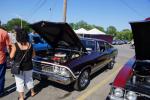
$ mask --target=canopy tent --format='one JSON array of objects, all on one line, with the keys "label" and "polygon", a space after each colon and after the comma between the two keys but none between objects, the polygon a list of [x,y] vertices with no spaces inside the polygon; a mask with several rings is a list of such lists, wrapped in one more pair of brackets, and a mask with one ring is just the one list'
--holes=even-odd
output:
[{"label": "canopy tent", "polygon": [[103,32],[98,30],[98,29],[95,28],[90,30],[86,33],[88,34],[93,35],[106,34]]},{"label": "canopy tent", "polygon": [[77,34],[87,34],[88,31],[86,29],[82,28],[81,28],[77,30],[75,30],[76,35]]},{"label": "canopy tent", "polygon": [[89,37],[101,35],[105,35],[106,33],[103,32],[98,30],[99,29],[94,28],[88,31],[86,29],[82,28],[81,28],[77,30],[74,30],[76,34],[80,37]]}]

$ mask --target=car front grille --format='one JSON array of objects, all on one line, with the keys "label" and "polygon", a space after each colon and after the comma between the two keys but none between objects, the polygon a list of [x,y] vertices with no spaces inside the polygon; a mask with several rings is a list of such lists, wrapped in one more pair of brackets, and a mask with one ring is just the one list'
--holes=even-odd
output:
[{"label": "car front grille", "polygon": [[48,72],[53,72],[53,65],[40,63],[38,62],[34,62],[34,67],[39,70],[41,71]]}]

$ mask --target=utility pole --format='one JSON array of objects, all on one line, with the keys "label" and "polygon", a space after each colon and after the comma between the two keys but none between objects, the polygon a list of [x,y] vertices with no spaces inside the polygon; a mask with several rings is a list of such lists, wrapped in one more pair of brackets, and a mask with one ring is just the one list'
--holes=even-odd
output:
[{"label": "utility pole", "polygon": [[66,18],[67,10],[67,0],[64,0],[64,22],[66,22]]},{"label": "utility pole", "polygon": [[20,27],[23,28],[23,24],[22,17],[20,15],[16,14],[17,18],[18,17],[20,21]]}]

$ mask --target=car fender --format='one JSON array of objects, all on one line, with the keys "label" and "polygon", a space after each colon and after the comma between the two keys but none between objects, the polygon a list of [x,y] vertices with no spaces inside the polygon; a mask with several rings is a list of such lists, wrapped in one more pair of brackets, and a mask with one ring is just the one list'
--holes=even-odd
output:
[{"label": "car fender", "polygon": [[84,70],[89,69],[90,71],[90,75],[91,73],[91,67],[93,66],[89,65],[84,66],[86,67],[81,67],[83,68],[75,72],[75,75],[77,79]]},{"label": "car fender", "polygon": [[123,67],[119,72],[116,77],[113,83],[114,88],[115,87],[118,87],[125,88],[126,83],[131,76],[132,76],[133,72],[133,67],[135,63],[135,57],[134,57],[130,59]]}]

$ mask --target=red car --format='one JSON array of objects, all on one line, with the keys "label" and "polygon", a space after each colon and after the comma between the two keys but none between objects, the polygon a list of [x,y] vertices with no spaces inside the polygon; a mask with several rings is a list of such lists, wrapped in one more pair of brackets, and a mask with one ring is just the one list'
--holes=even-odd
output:
[{"label": "red car", "polygon": [[135,57],[132,58],[125,64],[116,77],[113,83],[109,94],[107,98],[109,100],[150,100],[150,20],[143,20],[145,21],[136,22],[132,22],[130,23],[132,30],[134,40],[135,50]]}]

